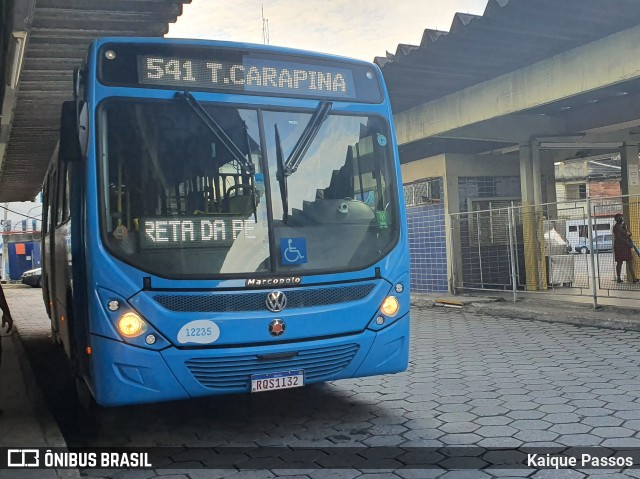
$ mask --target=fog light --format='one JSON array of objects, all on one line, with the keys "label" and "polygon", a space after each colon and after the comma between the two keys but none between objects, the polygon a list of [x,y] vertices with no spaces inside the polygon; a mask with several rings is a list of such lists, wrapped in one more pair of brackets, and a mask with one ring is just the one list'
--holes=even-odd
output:
[{"label": "fog light", "polygon": [[151,334],[150,334],[146,336],[145,341],[148,345],[152,345],[155,344],[156,340],[156,339],[155,335]]},{"label": "fog light", "polygon": [[399,283],[395,285],[395,291],[398,293],[402,293],[404,290],[404,286],[400,283]]},{"label": "fog light", "polygon": [[113,60],[116,58],[116,54],[115,51],[111,50],[107,50],[105,53],[105,57],[109,60]]},{"label": "fog light", "polygon": [[381,325],[383,325],[385,321],[385,320],[382,316],[378,316],[376,319],[376,324]]},{"label": "fog light", "polygon": [[120,319],[118,323],[118,328],[121,334],[126,337],[131,338],[139,336],[144,333],[146,329],[146,325],[140,316],[134,313],[130,312],[124,314]]},{"label": "fog light", "polygon": [[112,300],[108,302],[108,309],[113,312],[118,310],[120,306],[119,302],[116,300]]},{"label": "fog light", "polygon": [[387,316],[392,317],[396,315],[399,309],[399,304],[397,299],[393,296],[388,296],[384,301],[381,307],[381,312]]}]

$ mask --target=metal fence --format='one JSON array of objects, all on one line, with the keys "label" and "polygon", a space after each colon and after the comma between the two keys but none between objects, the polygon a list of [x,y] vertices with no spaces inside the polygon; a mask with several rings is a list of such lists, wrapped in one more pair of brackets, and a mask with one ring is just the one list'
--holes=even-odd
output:
[{"label": "metal fence", "polygon": [[552,290],[567,294],[592,296],[596,305],[598,295],[640,299],[640,282],[634,282],[640,275],[640,254],[629,248],[628,261],[618,262],[621,266],[619,278],[616,269],[616,260],[623,259],[625,248],[614,247],[614,214],[622,213],[627,227],[633,238],[640,238],[640,196],[625,196],[613,198],[587,199],[583,201],[522,206],[512,202],[510,206],[456,213],[450,216],[450,240],[452,283],[454,290],[497,290],[513,292],[514,300],[519,292],[544,292]]}]

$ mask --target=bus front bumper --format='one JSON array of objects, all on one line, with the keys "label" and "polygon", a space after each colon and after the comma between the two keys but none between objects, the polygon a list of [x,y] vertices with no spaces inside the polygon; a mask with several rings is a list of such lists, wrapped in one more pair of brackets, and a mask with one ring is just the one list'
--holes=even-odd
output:
[{"label": "bus front bumper", "polygon": [[309,384],[348,378],[402,372],[408,367],[409,333],[409,313],[386,328],[376,332],[368,330],[355,335],[301,342],[244,347],[212,349],[177,349],[173,347],[160,351],[147,350],[99,336],[91,336],[92,391],[99,405],[114,406],[175,400],[202,396],[251,392],[251,375],[299,370],[304,371],[304,383]]}]

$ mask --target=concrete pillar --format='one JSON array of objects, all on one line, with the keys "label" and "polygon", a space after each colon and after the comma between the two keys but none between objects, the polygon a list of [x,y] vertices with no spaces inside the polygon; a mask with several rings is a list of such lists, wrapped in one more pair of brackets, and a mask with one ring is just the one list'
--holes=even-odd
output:
[{"label": "concrete pillar", "polygon": [[[621,150],[621,172],[622,176],[621,183],[622,194],[630,196],[622,199],[623,209],[623,214],[629,230],[636,245],[640,245],[640,195],[640,176],[640,170],[639,151],[638,144],[625,143]],[[638,278],[640,275],[640,259],[635,253],[631,256],[634,259],[633,264],[627,264],[627,279],[630,279],[632,275],[630,269],[633,268],[633,275]]]},{"label": "concrete pillar", "polygon": [[520,172],[522,205],[530,205],[534,204],[533,170],[533,164],[531,153],[531,147],[528,145],[520,145],[519,150]]},{"label": "concrete pillar", "polygon": [[541,163],[539,143],[535,141],[533,141],[530,148],[532,173],[533,198],[535,206],[543,203],[542,192],[542,180]]},{"label": "concrete pillar", "polygon": [[530,145],[521,145],[519,150],[520,154],[520,172],[522,203],[521,216],[523,231],[524,254],[525,258],[526,289],[530,291],[536,291],[541,289],[541,275],[544,271],[541,261],[540,245],[544,242],[538,240],[538,234],[542,229],[542,224],[538,225],[538,220],[542,218],[535,210],[536,197],[541,198],[540,183],[540,174],[539,149]]},{"label": "concrete pillar", "polygon": [[542,181],[544,188],[543,202],[548,204],[547,209],[548,219],[557,219],[557,205],[554,205],[557,201],[555,171],[554,157],[547,152],[542,152],[541,157],[541,163]]}]

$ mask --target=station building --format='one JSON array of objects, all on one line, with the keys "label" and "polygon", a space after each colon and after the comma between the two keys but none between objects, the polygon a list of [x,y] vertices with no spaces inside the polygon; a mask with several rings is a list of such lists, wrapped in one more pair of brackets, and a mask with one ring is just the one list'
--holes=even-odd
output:
[{"label": "station building", "polygon": [[[383,72],[393,105],[400,152],[410,232],[412,259],[412,289],[417,292],[444,292],[468,284],[493,281],[486,276],[512,275],[508,262],[500,264],[505,254],[504,240],[492,236],[481,249],[488,222],[502,221],[496,213],[486,222],[454,224],[457,213],[497,210],[510,206],[519,207],[519,234],[524,245],[517,273],[525,290],[546,289],[544,251],[532,241],[542,235],[541,224],[559,218],[557,189],[556,167],[568,160],[618,158],[618,178],[609,179],[620,184],[619,202],[634,237],[640,237],[639,193],[638,146],[640,139],[640,10],[635,0],[562,0],[490,0],[482,16],[457,13],[448,32],[426,29],[419,45],[399,44],[394,52],[374,59]],[[463,271],[467,263],[479,260],[478,255],[494,263],[482,278],[467,280],[473,272]],[[476,244],[469,237],[469,228],[479,228]]]}]

